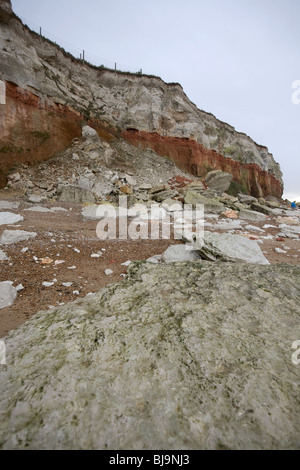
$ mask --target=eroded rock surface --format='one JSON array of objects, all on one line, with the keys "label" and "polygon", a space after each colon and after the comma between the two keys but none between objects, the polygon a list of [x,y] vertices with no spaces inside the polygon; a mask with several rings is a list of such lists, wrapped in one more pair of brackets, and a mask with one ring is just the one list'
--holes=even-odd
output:
[{"label": "eroded rock surface", "polygon": [[131,263],[129,277],[121,284],[109,286],[93,296],[51,311],[39,313],[30,321],[6,337],[7,365],[1,372],[0,391],[0,448],[5,449],[299,449],[300,436],[299,421],[299,367],[292,363],[292,342],[299,338],[300,268],[286,265],[264,266],[200,261],[174,264]]}]

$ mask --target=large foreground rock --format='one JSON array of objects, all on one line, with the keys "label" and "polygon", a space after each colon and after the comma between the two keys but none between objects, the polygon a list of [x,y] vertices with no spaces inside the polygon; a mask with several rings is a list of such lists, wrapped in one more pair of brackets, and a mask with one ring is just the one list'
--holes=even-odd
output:
[{"label": "large foreground rock", "polygon": [[129,268],[129,276],[123,283],[107,287],[95,295],[68,305],[39,314],[5,338],[7,362],[6,369],[1,371],[0,392],[0,448],[5,449],[277,449],[299,449],[300,436],[299,421],[299,367],[292,362],[292,343],[299,338],[300,267],[285,265],[264,266],[201,261],[175,264],[133,263]]}]

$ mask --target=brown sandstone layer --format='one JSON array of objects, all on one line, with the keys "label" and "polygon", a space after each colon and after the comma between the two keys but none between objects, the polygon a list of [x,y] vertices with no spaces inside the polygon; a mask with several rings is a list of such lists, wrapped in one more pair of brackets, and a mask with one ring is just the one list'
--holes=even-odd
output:
[{"label": "brown sandstone layer", "polygon": [[[71,143],[74,138],[81,136],[82,124],[84,120],[81,114],[72,107],[45,100],[26,90],[10,82],[6,82],[6,104],[0,105],[0,188],[6,184],[6,176],[16,165],[24,163],[31,165],[47,160],[57,153],[63,150]],[[112,137],[102,124],[94,120],[92,125],[102,137],[108,139]]]},{"label": "brown sandstone layer", "polygon": [[213,150],[208,149],[194,140],[186,138],[171,137],[159,135],[158,133],[151,133],[134,129],[128,129],[122,133],[123,137],[131,143],[143,149],[150,148],[160,155],[171,159],[181,169],[188,172],[197,177],[204,177],[209,171],[217,169],[233,174],[233,191],[248,193],[256,197],[260,197],[264,195],[272,195],[280,198],[283,190],[282,183],[275,178],[273,174],[263,170],[256,164],[247,164],[225,157]]}]

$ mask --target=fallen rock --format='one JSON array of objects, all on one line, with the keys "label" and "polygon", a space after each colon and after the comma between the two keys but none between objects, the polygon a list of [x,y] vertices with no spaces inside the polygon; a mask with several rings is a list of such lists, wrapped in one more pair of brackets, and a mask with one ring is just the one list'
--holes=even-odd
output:
[{"label": "fallen rock", "polygon": [[227,191],[230,186],[231,183],[233,178],[232,174],[227,173],[220,170],[216,170],[208,173],[205,178],[205,183],[207,184],[208,188],[213,190],[216,191],[218,196],[220,196],[225,192]]},{"label": "fallen rock", "polygon": [[9,260],[9,258],[6,253],[2,250],[0,250],[0,261],[5,261]]},{"label": "fallen rock", "polygon": [[129,275],[122,283],[107,287],[96,294],[64,306],[39,313],[5,338],[7,370],[1,371],[0,392],[0,446],[1,450],[42,449],[94,450],[217,449],[298,449],[300,437],[299,424],[299,369],[292,362],[292,342],[299,337],[300,268],[283,264],[270,266],[248,265],[244,263],[213,263],[204,262],[167,264],[133,263],[129,268]]},{"label": "fallen rock", "polygon": [[260,204],[257,202],[252,202],[250,206],[252,210],[258,212],[268,215],[272,215],[272,209],[264,205]]},{"label": "fallen rock", "polygon": [[194,232],[186,233],[185,231],[184,238],[185,240],[191,243],[198,252],[202,258],[211,261],[229,261],[231,262],[244,261],[248,263],[263,264],[270,264],[263,254],[258,244],[254,241],[239,235],[234,235],[226,233],[221,234],[208,232],[206,231],[200,240],[196,238]]},{"label": "fallen rock", "polygon": [[250,225],[246,225],[245,228],[246,230],[260,232],[262,233],[266,231],[256,226]]},{"label": "fallen rock", "polygon": [[179,212],[183,210],[183,208],[182,203],[173,199],[167,199],[162,202],[162,208],[166,210],[168,212]]},{"label": "fallen rock", "polygon": [[13,224],[24,221],[24,218],[20,215],[8,212],[0,212],[0,225],[4,225]]},{"label": "fallen rock", "polygon": [[11,210],[18,209],[20,205],[20,203],[18,202],[14,202],[10,201],[0,200],[0,210]]},{"label": "fallen rock", "polygon": [[25,211],[30,211],[34,212],[47,213],[51,212],[51,210],[45,207],[41,206],[36,205],[38,206],[33,206],[29,208],[25,209]]},{"label": "fallen rock", "polygon": [[234,230],[239,230],[243,229],[243,227],[240,221],[235,219],[228,220],[224,219],[220,221],[215,225],[213,227],[214,229],[221,230],[227,230],[225,231]]},{"label": "fallen rock", "polygon": [[12,282],[8,281],[4,281],[6,282],[0,282],[0,309],[11,306],[14,302],[17,296],[17,290],[14,286],[13,288]]},{"label": "fallen rock", "polygon": [[37,194],[32,194],[27,197],[27,201],[33,204],[39,204],[47,200],[48,199],[44,196],[36,195]]},{"label": "fallen rock", "polygon": [[83,137],[89,139],[87,138],[95,137],[99,138],[97,131],[89,126],[83,126],[82,129],[82,135]]},{"label": "fallen rock", "polygon": [[75,203],[83,204],[84,203],[95,203],[96,201],[96,197],[94,193],[88,190],[84,189],[74,186],[60,186],[58,189],[58,200],[62,202]]},{"label": "fallen rock", "polygon": [[162,256],[161,261],[167,263],[182,262],[195,261],[201,259],[200,255],[194,250],[189,250],[189,249],[188,245],[174,245],[169,247],[168,247],[166,251],[164,252]]},{"label": "fallen rock", "polygon": [[278,217],[277,220],[278,223],[280,224],[295,225],[299,225],[299,219],[295,217]]},{"label": "fallen rock", "polygon": [[174,197],[178,196],[178,192],[175,190],[168,189],[170,190],[166,190],[155,193],[152,197],[156,202],[163,202],[164,200],[176,198]]},{"label": "fallen rock", "polygon": [[77,184],[79,188],[84,190],[91,191],[94,185],[94,183],[93,179],[82,176],[79,179]]},{"label": "fallen rock", "polygon": [[239,193],[238,196],[239,201],[244,204],[249,204],[249,205],[254,202],[257,202],[257,198],[256,198],[252,196]]},{"label": "fallen rock", "polygon": [[151,184],[143,183],[145,184],[141,184],[138,189],[141,191],[148,191],[152,189],[152,185]]},{"label": "fallen rock", "polygon": [[38,234],[35,232],[30,232],[19,230],[4,230],[1,236],[0,237],[0,245],[7,245],[20,242],[31,238],[35,238]]},{"label": "fallen rock", "polygon": [[222,204],[216,199],[209,199],[193,191],[189,190],[186,194],[184,200],[185,204],[200,205],[204,205],[204,211],[208,213],[214,213],[218,214],[223,212],[225,208],[223,204]]},{"label": "fallen rock", "polygon": [[236,211],[231,209],[227,209],[227,210],[221,213],[221,215],[226,217],[230,219],[237,219],[239,218],[239,214],[238,211]]},{"label": "fallen rock", "polygon": [[242,209],[239,213],[239,218],[242,219],[246,220],[250,220],[254,222],[256,221],[257,222],[265,221],[266,219],[266,215],[259,212],[254,211],[245,209]]}]

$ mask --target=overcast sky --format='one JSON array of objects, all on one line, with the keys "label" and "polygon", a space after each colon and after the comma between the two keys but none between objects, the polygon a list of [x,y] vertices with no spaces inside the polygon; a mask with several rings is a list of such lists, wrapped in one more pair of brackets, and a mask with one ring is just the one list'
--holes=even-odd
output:
[{"label": "overcast sky", "polygon": [[[113,67],[115,61],[124,70],[137,71],[141,68],[144,73],[156,75],[168,82],[179,82],[188,96],[199,108],[212,113],[218,118],[234,126],[237,130],[248,134],[258,143],[267,146],[282,169],[285,186],[285,194],[291,199],[300,199],[300,0],[108,0],[12,0],[13,9],[20,16],[32,22],[32,27],[41,25],[44,33],[70,51],[77,54],[84,49],[89,60]],[[292,86],[298,79],[299,93]]]}]

